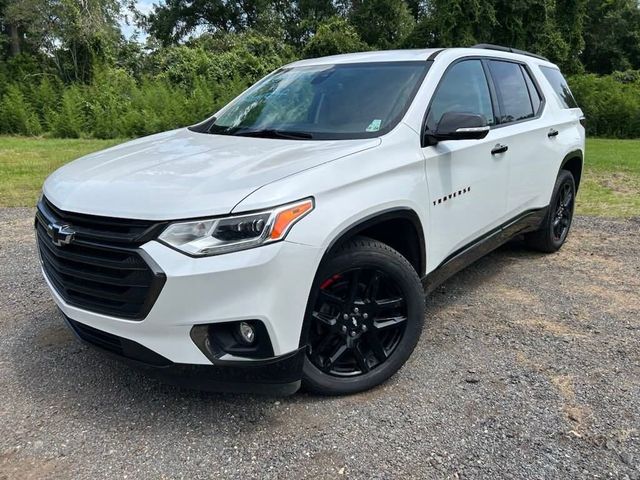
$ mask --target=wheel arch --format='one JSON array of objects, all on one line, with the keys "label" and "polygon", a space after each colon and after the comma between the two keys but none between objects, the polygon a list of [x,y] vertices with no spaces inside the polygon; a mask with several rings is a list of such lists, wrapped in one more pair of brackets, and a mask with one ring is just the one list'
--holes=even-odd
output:
[{"label": "wheel arch", "polygon": [[[319,265],[320,265],[344,243],[357,236],[366,236],[372,238],[388,245],[396,250],[408,260],[422,279],[426,270],[426,245],[424,232],[419,215],[410,207],[405,208],[394,208],[377,212],[362,218],[340,231],[331,241],[326,248]],[[316,271],[308,298],[300,336],[299,347],[305,346],[310,326],[310,315],[315,299],[313,292],[318,288],[322,279],[318,278],[318,271]]]},{"label": "wheel arch", "polygon": [[420,277],[424,276],[426,265],[426,245],[423,227],[418,215],[412,208],[395,208],[375,213],[361,219],[341,231],[329,244],[323,256],[323,260],[342,244],[359,235],[375,239],[392,247],[405,257],[413,266]]},{"label": "wheel arch", "polygon": [[573,175],[577,192],[579,187],[582,174],[583,170],[583,152],[580,150],[575,150],[566,155],[562,162],[559,170],[568,170]]}]

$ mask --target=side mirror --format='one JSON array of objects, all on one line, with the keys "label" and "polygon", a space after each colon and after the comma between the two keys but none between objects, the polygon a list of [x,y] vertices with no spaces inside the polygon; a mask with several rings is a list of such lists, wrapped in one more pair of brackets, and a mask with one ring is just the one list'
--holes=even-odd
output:
[{"label": "side mirror", "polygon": [[426,145],[434,145],[440,141],[447,140],[477,140],[485,138],[489,132],[490,128],[485,117],[479,114],[455,112],[446,112],[441,118],[438,124],[435,132],[431,131],[425,132]]}]

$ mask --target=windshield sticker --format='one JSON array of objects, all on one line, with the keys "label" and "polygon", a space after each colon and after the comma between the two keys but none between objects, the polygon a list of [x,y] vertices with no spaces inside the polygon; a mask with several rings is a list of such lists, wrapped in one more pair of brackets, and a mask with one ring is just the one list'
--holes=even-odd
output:
[{"label": "windshield sticker", "polygon": [[369,125],[366,129],[366,132],[376,132],[376,131],[380,130],[381,125],[382,121],[381,119],[374,119]]}]

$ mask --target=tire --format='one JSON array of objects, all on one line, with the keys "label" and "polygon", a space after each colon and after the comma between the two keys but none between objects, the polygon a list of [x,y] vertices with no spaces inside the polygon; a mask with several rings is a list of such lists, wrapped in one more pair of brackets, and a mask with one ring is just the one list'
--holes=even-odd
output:
[{"label": "tire", "polygon": [[540,229],[525,236],[525,242],[527,246],[535,250],[546,253],[552,253],[558,251],[566,241],[569,233],[574,213],[576,192],[575,181],[572,174],[566,170],[560,170],[555,184],[551,201],[546,215],[540,227]]},{"label": "tire", "polygon": [[308,341],[309,346],[303,368],[303,387],[310,392],[325,395],[345,395],[367,390],[384,382],[400,369],[412,353],[419,339],[424,323],[425,297],[421,282],[414,268],[402,255],[384,243],[365,237],[357,237],[339,248],[319,266],[310,297],[307,312],[309,322]]}]

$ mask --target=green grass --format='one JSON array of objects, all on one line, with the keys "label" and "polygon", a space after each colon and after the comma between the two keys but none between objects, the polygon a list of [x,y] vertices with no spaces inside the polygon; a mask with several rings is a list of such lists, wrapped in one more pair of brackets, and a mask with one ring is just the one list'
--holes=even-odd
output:
[{"label": "green grass", "polygon": [[17,206],[35,206],[43,181],[49,174],[62,165],[83,155],[120,143],[122,140],[52,139],[0,136],[0,207]]},{"label": "green grass", "polygon": [[[585,170],[578,199],[578,214],[617,217],[640,216],[640,140],[624,140],[588,139],[587,144]],[[117,144],[123,140],[50,139],[11,137],[0,137],[0,207],[17,206],[34,206],[42,184],[47,175],[60,166],[85,154]]]},{"label": "green grass", "polygon": [[588,139],[585,157],[585,170],[578,197],[577,210],[578,214],[599,216],[622,217],[640,216],[640,140]]}]

